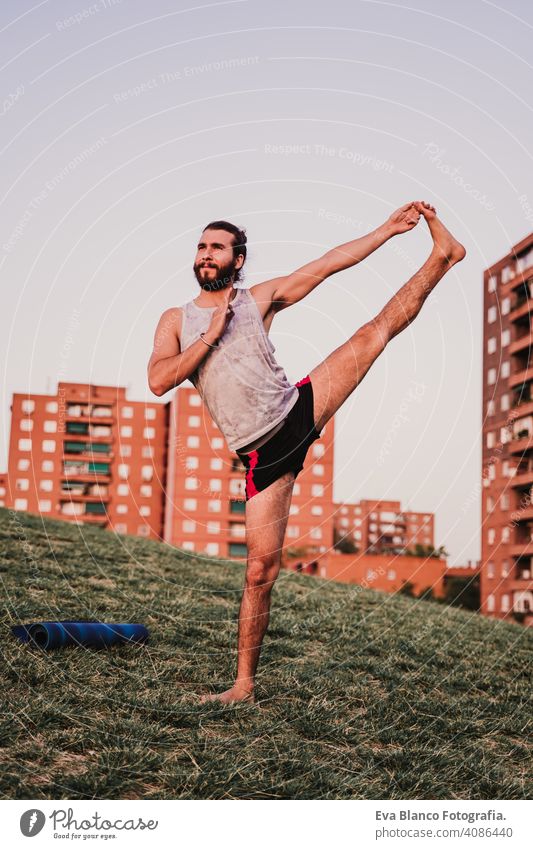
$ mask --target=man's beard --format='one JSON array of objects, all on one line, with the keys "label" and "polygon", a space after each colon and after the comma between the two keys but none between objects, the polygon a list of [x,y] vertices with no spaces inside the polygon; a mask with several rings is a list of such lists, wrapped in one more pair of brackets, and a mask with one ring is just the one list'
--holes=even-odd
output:
[{"label": "man's beard", "polygon": [[202,268],[202,263],[197,264],[193,268],[195,276],[200,287],[207,291],[218,291],[225,288],[229,285],[232,285],[235,274],[235,266],[233,260],[224,266],[217,266],[213,263],[207,263],[208,265],[215,266],[215,274],[212,270],[206,273]]}]

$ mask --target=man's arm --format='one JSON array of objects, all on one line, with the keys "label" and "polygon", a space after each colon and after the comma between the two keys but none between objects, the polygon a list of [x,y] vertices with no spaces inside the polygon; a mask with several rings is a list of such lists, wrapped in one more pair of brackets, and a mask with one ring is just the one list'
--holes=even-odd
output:
[{"label": "man's arm", "polygon": [[384,224],[366,235],[331,249],[319,258],[301,267],[290,274],[259,283],[249,289],[265,314],[270,309],[276,312],[299,301],[312,291],[322,281],[333,274],[359,263],[393,236],[413,228],[419,220],[420,214],[414,206],[414,202],[409,202],[394,212]]}]

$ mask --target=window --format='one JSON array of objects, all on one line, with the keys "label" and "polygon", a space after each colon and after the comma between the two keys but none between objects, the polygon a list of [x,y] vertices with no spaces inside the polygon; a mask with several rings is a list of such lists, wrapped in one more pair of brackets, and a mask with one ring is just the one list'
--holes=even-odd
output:
[{"label": "window", "polygon": [[118,469],[118,474],[121,479],[127,479],[129,474],[129,465],[125,464],[119,464]]},{"label": "window", "polygon": [[221,470],[223,467],[223,460],[220,458],[212,458],[210,462],[210,469],[213,470]]},{"label": "window", "polygon": [[193,435],[195,436],[188,436],[186,441],[187,447],[198,448],[200,444],[200,440],[199,436]]},{"label": "window", "polygon": [[389,569],[387,573],[387,576],[388,580],[394,580],[396,576],[396,573],[394,569]]},{"label": "window", "polygon": [[148,516],[151,514],[151,510],[150,506],[146,505],[142,505],[140,508],[139,513],[142,516]]},{"label": "window", "polygon": [[117,504],[116,511],[117,509],[117,514],[126,514],[128,511],[128,506],[125,504]]},{"label": "window", "polygon": [[289,515],[295,515],[299,513],[299,506],[295,504],[291,504],[289,508]]},{"label": "window", "polygon": [[289,525],[287,529],[287,536],[290,538],[295,538],[299,536],[299,527],[297,526],[291,526]]},{"label": "window", "polygon": [[501,396],[501,403],[500,401],[501,409],[502,411],[506,411],[509,410],[510,404],[509,398],[509,394],[505,394]]},{"label": "window", "polygon": [[513,267],[511,265],[507,265],[502,269],[502,273],[501,278],[503,284],[507,283],[515,276]]},{"label": "window", "polygon": [[190,533],[194,533],[196,529],[196,522],[192,520],[183,520],[182,523],[182,530],[185,532]]},{"label": "window", "polygon": [[143,430],[143,438],[147,439],[151,439],[155,438],[155,428],[151,427],[145,427]]},{"label": "window", "polygon": [[15,488],[20,491],[27,491],[29,488],[29,480],[27,479],[17,479]]},{"label": "window", "polygon": [[189,456],[187,457],[186,458],[185,465],[187,469],[197,469],[199,466],[199,461],[198,457],[193,456]]},{"label": "window", "polygon": [[509,313],[510,309],[510,299],[511,298],[507,297],[502,300],[501,305],[501,309],[502,315],[506,315]]},{"label": "window", "polygon": [[185,478],[185,489],[189,490],[193,490],[197,489],[199,485],[199,481],[197,478],[193,477],[189,477]]},{"label": "window", "polygon": [[188,417],[188,426],[191,427],[199,427],[200,425],[200,417],[198,416],[193,415]]},{"label": "window", "polygon": [[489,594],[487,598],[487,610],[492,613],[495,609],[495,599],[493,594]]},{"label": "window", "polygon": [[246,544],[240,543],[229,543],[229,555],[232,556],[245,557],[247,554],[247,548]]},{"label": "window", "polygon": [[26,471],[29,469],[30,465],[30,460],[28,459],[19,459],[17,467],[19,471]]},{"label": "window", "polygon": [[487,406],[487,416],[491,416],[494,415],[495,411],[495,403],[494,399],[492,399],[488,401]]},{"label": "window", "polygon": [[348,508],[345,506],[344,505],[341,509],[340,513],[344,514],[348,513]]},{"label": "window", "polygon": [[43,460],[42,463],[41,467],[42,471],[47,472],[53,472],[54,470],[54,465],[53,461],[49,460]]},{"label": "window", "polygon": [[312,453],[313,457],[318,458],[323,456],[325,452],[325,448],[322,444],[315,442],[312,447]]},{"label": "window", "polygon": [[487,538],[489,546],[490,545],[494,544],[495,538],[495,530],[491,528],[492,529],[488,529]]},{"label": "window", "polygon": [[501,574],[503,578],[504,578],[508,577],[509,573],[509,562],[508,560],[504,560],[502,564],[502,569]]},{"label": "window", "polygon": [[144,445],[146,446],[142,446],[142,457],[145,459],[152,458],[154,455],[154,451],[153,447],[148,445],[148,446]]},{"label": "window", "polygon": [[127,532],[127,524],[123,523],[117,523],[115,526],[115,531],[119,534],[126,534]]},{"label": "window", "polygon": [[201,405],[201,399],[199,395],[192,392],[189,396],[189,402],[190,406],[194,406],[197,407]]},{"label": "window", "polygon": [[209,489],[212,491],[221,491],[222,487],[222,481],[219,479],[211,479],[209,482]]},{"label": "window", "polygon": [[312,467],[313,474],[317,476],[323,476],[324,474],[324,466],[321,464],[314,463]]},{"label": "window", "polygon": [[347,517],[342,517],[340,520],[340,525],[343,527],[348,527],[349,523],[349,518]]},{"label": "window", "polygon": [[39,500],[38,505],[40,513],[41,512],[51,512],[52,506],[52,504],[50,500]]},{"label": "window", "polygon": [[224,445],[223,439],[220,437],[215,437],[211,439],[211,447],[216,450],[217,449],[222,449]]},{"label": "window", "polygon": [[182,547],[185,550],[194,551],[195,547],[194,542],[190,541],[187,541],[183,542]]},{"label": "window", "polygon": [[141,477],[143,481],[151,481],[153,477],[153,467],[150,465],[144,465],[141,469]]},{"label": "window", "polygon": [[489,368],[487,374],[487,385],[491,385],[495,384],[496,380],[496,369],[494,368]]},{"label": "window", "polygon": [[487,342],[487,353],[490,354],[495,353],[497,349],[497,345],[496,338],[494,337],[490,337]]},{"label": "window", "polygon": [[496,306],[490,306],[487,313],[488,323],[492,323],[496,320],[497,314],[497,310]]},{"label": "window", "polygon": [[487,578],[494,578],[495,574],[495,565],[493,561],[489,561],[487,565]]},{"label": "window", "polygon": [[32,431],[33,427],[33,423],[34,424],[32,419],[21,419],[20,424],[20,430],[23,431],[27,432]]},{"label": "window", "polygon": [[22,412],[26,413],[30,413],[34,411],[35,407],[35,401],[30,399],[24,399],[21,404],[21,408]]},{"label": "window", "polygon": [[501,341],[502,347],[509,345],[510,341],[510,329],[506,329],[502,332],[501,337]]},{"label": "window", "polygon": [[495,442],[495,433],[493,432],[488,432],[486,438],[486,443],[488,448],[492,448],[494,446]]},{"label": "window", "polygon": [[119,452],[121,457],[130,457],[132,453],[132,447],[131,445],[121,444],[120,446],[120,450]]},{"label": "window", "polygon": [[220,512],[221,510],[221,501],[217,499],[211,499],[209,500],[208,501],[208,512]]},{"label": "window", "polygon": [[211,556],[215,556],[219,554],[219,544],[214,542],[208,542],[205,548],[206,555],[207,554]]},{"label": "window", "polygon": [[44,479],[40,481],[40,489],[47,492],[51,492],[53,489],[53,481],[48,479]]},{"label": "window", "polygon": [[210,534],[218,534],[220,531],[220,522],[214,521],[208,521],[207,526],[207,532]]},{"label": "window", "polygon": [[197,509],[197,500],[192,498],[188,498],[184,500],[184,508],[185,510],[194,511]]},{"label": "window", "polygon": [[129,419],[133,418],[133,408],[131,407],[123,407],[121,411],[121,417],[125,419]]},{"label": "window", "polygon": [[129,488],[128,484],[123,483],[119,483],[117,487],[117,494],[121,496],[128,495],[129,493]]},{"label": "window", "polygon": [[488,281],[488,292],[491,293],[496,291],[497,285],[497,275],[493,274],[489,276]]},{"label": "window", "polygon": [[324,486],[320,484],[313,484],[311,487],[311,495],[317,497],[323,496],[324,492]]},{"label": "window", "polygon": [[57,431],[57,422],[54,420],[45,420],[44,423],[44,432],[49,433],[56,433]]},{"label": "window", "polygon": [[510,607],[510,596],[507,594],[503,594],[501,600],[501,612],[505,612],[509,611]]},{"label": "window", "polygon": [[299,482],[295,482],[293,486],[293,495],[299,495],[301,491],[301,486]]},{"label": "window", "polygon": [[149,484],[142,484],[140,487],[140,492],[141,496],[146,497],[151,497],[152,495],[152,486]]},{"label": "window", "polygon": [[137,532],[139,536],[149,536],[150,530],[149,526],[144,524],[143,525],[139,525],[138,528]]},{"label": "window", "polygon": [[491,512],[493,510],[494,504],[494,500],[492,496],[487,496],[486,504],[487,506],[487,512]]},{"label": "window", "polygon": [[321,539],[322,537],[322,529],[320,528],[312,528],[310,532],[310,535],[311,539]]},{"label": "window", "polygon": [[46,403],[45,407],[45,411],[49,413],[57,413],[58,411],[58,403],[55,401],[50,401]]},{"label": "window", "polygon": [[323,507],[320,505],[313,505],[311,508],[311,514],[314,515],[322,515],[323,513]]},{"label": "window", "polygon": [[507,543],[509,542],[510,538],[510,529],[507,525],[502,528],[502,535],[501,533],[502,542]]},{"label": "window", "polygon": [[127,438],[132,437],[133,430],[131,426],[129,425],[122,425],[120,429],[120,435]]},{"label": "window", "polygon": [[501,374],[502,378],[508,378],[510,375],[510,362],[508,361],[504,361],[501,365]]},{"label": "window", "polygon": [[156,416],[156,409],[154,408],[146,408],[145,411],[145,419],[150,420],[155,420]]},{"label": "window", "polygon": [[18,447],[19,451],[31,451],[32,445],[32,441],[33,440],[29,439],[22,438],[18,440]]},{"label": "window", "polygon": [[42,443],[42,449],[44,453],[54,453],[56,448],[56,444],[55,440],[43,440]]},{"label": "window", "polygon": [[27,508],[27,500],[23,498],[19,498],[14,500],[14,509],[17,510],[26,510]]},{"label": "window", "polygon": [[237,514],[245,514],[245,508],[246,502],[244,501],[230,500],[230,513]]}]

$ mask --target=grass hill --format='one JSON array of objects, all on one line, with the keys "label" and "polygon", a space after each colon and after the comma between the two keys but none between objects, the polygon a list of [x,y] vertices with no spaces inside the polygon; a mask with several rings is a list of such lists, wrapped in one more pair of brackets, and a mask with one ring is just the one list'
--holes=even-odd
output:
[{"label": "grass hill", "polygon": [[[236,623],[244,565],[194,556],[155,542],[0,509],[0,555],[4,603],[2,613],[2,732],[0,740],[1,798],[71,799],[116,798],[524,799],[532,796],[531,629],[436,604],[282,571],[274,591],[271,619],[260,662],[256,705],[199,705],[198,694],[229,687],[235,667]],[[76,648],[44,653],[17,642],[9,626],[43,619],[92,619],[144,622],[152,634],[150,644],[99,651]]]}]

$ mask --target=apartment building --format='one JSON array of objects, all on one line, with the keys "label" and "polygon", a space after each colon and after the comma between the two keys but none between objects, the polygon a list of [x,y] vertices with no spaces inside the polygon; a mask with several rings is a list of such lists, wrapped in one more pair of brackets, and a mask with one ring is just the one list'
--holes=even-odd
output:
[{"label": "apartment building", "polygon": [[533,379],[531,317],[533,305],[533,233],[512,248],[510,252],[484,272],[483,397],[482,497],[481,610],[488,615],[498,617],[513,617],[528,624],[533,623],[533,587],[532,574],[533,538],[533,507],[531,503],[531,490],[533,482]]},{"label": "apartment building", "polygon": [[[169,425],[167,490],[164,529],[164,541],[188,550],[219,557],[246,558],[245,528],[244,467],[236,454],[229,450],[220,431],[212,420],[194,387],[182,387],[175,392],[169,404]],[[284,548],[318,553],[328,550],[333,544],[333,464],[334,422],[332,418],[322,432],[322,438],[311,445],[303,470],[295,483]]]},{"label": "apartment building", "polygon": [[425,546],[434,546],[434,514],[401,510],[400,501],[365,499],[354,503],[343,503],[335,504],[334,529],[336,540],[345,539],[354,545],[361,553],[376,554],[396,553],[401,554],[405,549],[412,550],[418,544]]},{"label": "apartment building", "polygon": [[55,395],[14,393],[12,402],[7,481],[3,485],[5,506],[46,516],[113,529],[119,533],[129,533],[158,539],[162,538],[167,439],[167,412],[162,404],[128,401],[124,387],[60,382]]}]

